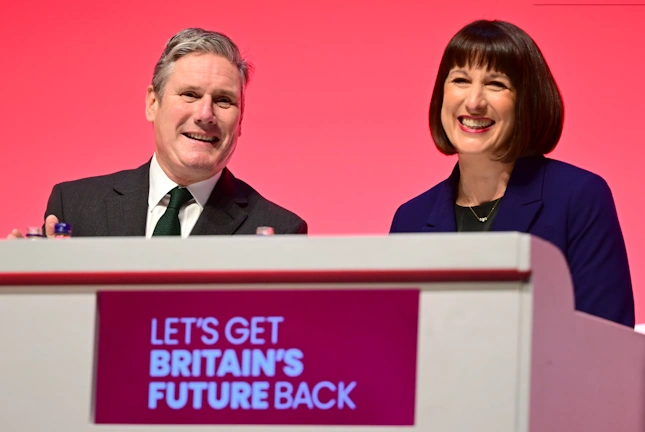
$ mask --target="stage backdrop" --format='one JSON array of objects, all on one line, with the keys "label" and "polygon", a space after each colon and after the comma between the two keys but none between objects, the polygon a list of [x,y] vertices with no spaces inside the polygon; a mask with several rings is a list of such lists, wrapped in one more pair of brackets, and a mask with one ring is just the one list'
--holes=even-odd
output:
[{"label": "stage backdrop", "polygon": [[456,159],[436,152],[427,127],[428,104],[441,53],[450,37],[467,22],[480,18],[509,20],[532,34],[544,53],[564,94],[566,113],[564,136],[552,156],[598,173],[607,180],[613,191],[627,243],[635,289],[638,322],[645,322],[645,203],[641,185],[645,179],[642,107],[645,100],[643,47],[645,43],[645,4],[636,0],[623,0],[619,3],[593,0],[503,0],[497,1],[361,0],[273,0],[167,2],[144,0],[79,1],[1,0],[0,35],[4,48],[0,72],[3,96],[0,105],[3,156],[0,183],[3,204],[0,219],[0,232],[41,223],[50,188],[57,182],[137,167],[146,162],[153,152],[153,132],[144,117],[144,96],[155,63],[168,37],[184,27],[197,26],[224,32],[233,38],[258,69],[249,87],[242,136],[230,167],[235,174],[278,203],[298,213],[308,221],[311,235],[352,234],[386,234],[396,206],[447,177]]}]

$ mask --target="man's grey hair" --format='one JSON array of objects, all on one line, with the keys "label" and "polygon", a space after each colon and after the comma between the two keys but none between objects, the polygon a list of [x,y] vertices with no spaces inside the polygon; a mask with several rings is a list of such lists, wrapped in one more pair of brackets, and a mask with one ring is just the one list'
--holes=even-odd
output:
[{"label": "man's grey hair", "polygon": [[176,61],[187,55],[195,53],[201,54],[212,53],[223,57],[230,61],[239,71],[242,86],[241,90],[242,108],[244,103],[244,93],[253,71],[253,66],[243,58],[237,46],[230,38],[223,34],[198,28],[187,28],[174,35],[168,42],[154,70],[152,84],[155,93],[161,102],[167,81]]}]

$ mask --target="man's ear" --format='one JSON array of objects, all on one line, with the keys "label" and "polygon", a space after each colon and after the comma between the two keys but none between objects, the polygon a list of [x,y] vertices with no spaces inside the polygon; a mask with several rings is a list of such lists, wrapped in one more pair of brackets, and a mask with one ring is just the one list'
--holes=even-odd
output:
[{"label": "man's ear", "polygon": [[147,89],[146,96],[146,110],[145,112],[147,120],[152,123],[155,119],[159,104],[159,99],[151,84]]},{"label": "man's ear", "polygon": [[242,134],[242,126],[244,115],[245,106],[245,102],[246,101],[242,100],[240,116],[238,127],[238,136],[239,138]]}]

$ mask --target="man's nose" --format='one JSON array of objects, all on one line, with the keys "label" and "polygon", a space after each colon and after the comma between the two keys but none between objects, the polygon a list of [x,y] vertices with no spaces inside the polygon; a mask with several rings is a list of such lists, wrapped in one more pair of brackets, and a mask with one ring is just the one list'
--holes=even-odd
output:
[{"label": "man's nose", "polygon": [[199,101],[196,108],[195,119],[196,123],[207,124],[215,124],[216,120],[213,103],[209,96],[203,96]]}]

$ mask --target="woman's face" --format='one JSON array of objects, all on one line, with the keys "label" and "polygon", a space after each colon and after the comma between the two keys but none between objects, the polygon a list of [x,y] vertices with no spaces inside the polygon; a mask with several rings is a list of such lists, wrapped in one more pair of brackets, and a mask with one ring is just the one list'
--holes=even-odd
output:
[{"label": "woman's face", "polygon": [[487,154],[493,156],[506,149],[515,124],[515,114],[516,92],[511,83],[510,79],[505,74],[491,70],[466,66],[462,68],[455,67],[450,71],[444,84],[444,95],[441,113],[442,124],[448,138],[459,154]]}]

